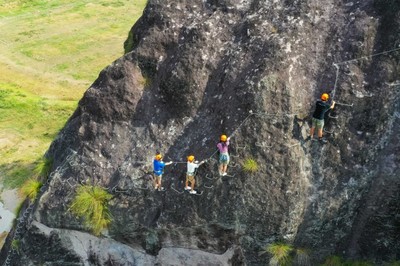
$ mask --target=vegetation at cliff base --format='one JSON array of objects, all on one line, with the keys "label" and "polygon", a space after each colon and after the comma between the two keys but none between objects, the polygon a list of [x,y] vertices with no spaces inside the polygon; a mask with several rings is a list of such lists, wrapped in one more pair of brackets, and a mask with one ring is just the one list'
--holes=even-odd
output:
[{"label": "vegetation at cliff base", "polygon": [[108,206],[108,202],[113,196],[103,189],[95,186],[84,185],[78,187],[76,195],[71,204],[70,208],[71,212],[79,217],[83,218],[86,226],[91,229],[94,234],[98,235],[105,229],[106,229],[111,222],[112,218]]},{"label": "vegetation at cliff base", "polygon": [[42,157],[36,164],[35,168],[34,170],[37,176],[41,178],[47,178],[50,173],[51,170],[53,165],[53,159],[51,158]]},{"label": "vegetation at cliff base", "polygon": [[13,188],[21,186],[27,178],[31,177],[38,159],[42,157],[51,142],[77,107],[77,103],[85,91],[96,78],[102,69],[124,54],[123,44],[131,27],[140,16],[147,1],[111,0],[92,1],[88,0],[33,0],[29,1],[13,0],[0,0],[0,29],[2,36],[0,42],[0,113],[0,172],[5,186]]},{"label": "vegetation at cliff base", "polygon": [[34,179],[28,179],[24,184],[21,189],[21,192],[24,197],[28,197],[31,201],[34,201],[36,198],[39,192],[42,185],[43,184],[39,181]]},{"label": "vegetation at cliff base", "polygon": [[11,248],[16,252],[19,254],[20,242],[20,241],[15,239],[13,240],[12,240],[11,244]]}]

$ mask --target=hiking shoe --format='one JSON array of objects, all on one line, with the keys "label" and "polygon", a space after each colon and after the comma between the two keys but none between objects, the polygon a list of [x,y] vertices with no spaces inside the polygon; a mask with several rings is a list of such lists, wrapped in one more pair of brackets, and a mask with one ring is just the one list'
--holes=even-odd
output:
[{"label": "hiking shoe", "polygon": [[226,176],[228,174],[226,172],[222,174],[222,176]]},{"label": "hiking shoe", "polygon": [[311,136],[309,136],[304,140],[307,141],[308,141],[312,139]]},{"label": "hiking shoe", "polygon": [[166,188],[162,187],[157,190],[159,191],[165,191],[165,189]]},{"label": "hiking shoe", "polygon": [[328,141],[327,140],[323,138],[319,138],[319,141],[323,144],[327,143]]},{"label": "hiking shoe", "polygon": [[191,188],[192,187],[188,186],[183,189],[187,190],[191,190]]},{"label": "hiking shoe", "polygon": [[196,194],[198,193],[194,190],[192,190],[188,193],[192,194]]}]

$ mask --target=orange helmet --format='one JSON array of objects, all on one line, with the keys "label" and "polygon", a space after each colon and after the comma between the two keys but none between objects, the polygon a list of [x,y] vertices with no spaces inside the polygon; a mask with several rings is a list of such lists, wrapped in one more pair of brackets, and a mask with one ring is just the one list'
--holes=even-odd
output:
[{"label": "orange helmet", "polygon": [[191,155],[187,157],[187,159],[189,162],[193,162],[195,158],[193,155]]},{"label": "orange helmet", "polygon": [[224,142],[227,141],[227,136],[225,135],[221,135],[220,140]]},{"label": "orange helmet", "polygon": [[155,159],[159,161],[162,159],[162,155],[160,154],[156,154]]},{"label": "orange helmet", "polygon": [[321,96],[321,100],[323,101],[327,101],[329,99],[329,95],[327,93],[323,93]]}]

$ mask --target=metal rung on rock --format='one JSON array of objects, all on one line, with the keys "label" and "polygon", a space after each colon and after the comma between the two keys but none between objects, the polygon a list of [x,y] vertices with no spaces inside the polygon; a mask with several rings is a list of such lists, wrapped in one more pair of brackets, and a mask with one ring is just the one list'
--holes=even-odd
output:
[{"label": "metal rung on rock", "polygon": [[352,104],[348,104],[336,102],[337,105],[346,106],[352,107],[354,105]]}]

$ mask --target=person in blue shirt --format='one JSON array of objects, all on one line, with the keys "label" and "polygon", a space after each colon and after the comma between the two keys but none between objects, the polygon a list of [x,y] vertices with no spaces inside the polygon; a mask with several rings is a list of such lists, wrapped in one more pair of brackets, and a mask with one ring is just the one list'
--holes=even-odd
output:
[{"label": "person in blue shirt", "polygon": [[161,191],[165,189],[161,186],[162,176],[162,175],[164,171],[164,167],[168,165],[172,164],[172,161],[167,163],[163,162],[162,159],[162,155],[159,153],[157,153],[153,162],[153,167],[154,181],[154,185],[156,190]]},{"label": "person in blue shirt", "polygon": [[334,102],[333,100],[331,105],[327,103],[327,102],[329,98],[329,94],[324,92],[321,96],[321,100],[316,101],[316,106],[312,119],[312,126],[310,132],[310,139],[313,139],[315,129],[317,129],[317,131],[318,137],[321,142],[326,143],[326,141],[323,137],[324,118],[325,114],[328,110],[333,109],[335,105],[335,100]]}]

